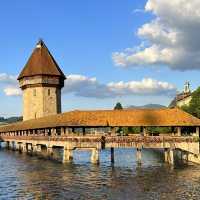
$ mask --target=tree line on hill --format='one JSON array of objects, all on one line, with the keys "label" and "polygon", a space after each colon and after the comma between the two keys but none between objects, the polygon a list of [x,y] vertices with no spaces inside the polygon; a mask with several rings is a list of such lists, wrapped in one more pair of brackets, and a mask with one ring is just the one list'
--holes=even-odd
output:
[{"label": "tree line on hill", "polygon": [[1,124],[5,124],[14,123],[15,122],[22,121],[22,117],[11,117],[7,118],[3,117],[0,117],[0,122]]},{"label": "tree line on hill", "polygon": [[192,98],[191,99],[190,103],[187,105],[182,106],[181,109],[182,109],[192,115],[198,118],[200,118],[200,87],[198,87],[197,90],[194,91],[191,95]]}]

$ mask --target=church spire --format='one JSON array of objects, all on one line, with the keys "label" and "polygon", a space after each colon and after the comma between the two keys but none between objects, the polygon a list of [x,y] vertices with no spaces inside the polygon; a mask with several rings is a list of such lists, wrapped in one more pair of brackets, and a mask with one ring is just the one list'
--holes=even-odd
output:
[{"label": "church spire", "polygon": [[189,81],[186,81],[184,85],[184,93],[190,93],[190,85]]}]

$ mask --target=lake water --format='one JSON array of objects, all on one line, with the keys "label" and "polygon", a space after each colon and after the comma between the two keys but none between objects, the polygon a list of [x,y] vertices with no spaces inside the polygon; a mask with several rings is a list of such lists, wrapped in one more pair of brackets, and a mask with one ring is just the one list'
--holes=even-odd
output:
[{"label": "lake water", "polygon": [[113,167],[110,162],[110,151],[104,149],[101,153],[101,161],[99,166],[90,164],[90,152],[74,152],[74,162],[71,164],[63,164],[56,162],[37,158],[15,152],[4,150],[0,150],[0,200],[15,199],[53,199],[57,200],[61,199],[78,200],[130,200],[128,199],[144,200],[153,199],[151,200],[162,199],[171,200],[178,199],[182,200],[195,199],[200,199],[200,166],[196,165],[183,166],[172,169],[163,163],[163,156],[152,151],[143,151],[143,163],[141,167],[137,166],[135,158],[135,151],[132,149],[119,149],[115,151],[115,164]]}]

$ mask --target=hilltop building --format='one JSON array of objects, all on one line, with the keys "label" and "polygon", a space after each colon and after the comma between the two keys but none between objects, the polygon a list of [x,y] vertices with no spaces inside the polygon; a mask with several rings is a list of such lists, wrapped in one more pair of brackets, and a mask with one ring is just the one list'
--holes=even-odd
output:
[{"label": "hilltop building", "polygon": [[182,92],[178,94],[177,95],[172,101],[169,106],[171,108],[177,107],[181,107],[185,105],[189,105],[190,102],[192,97],[192,95],[191,97],[192,93],[190,89],[190,84],[187,80],[184,85],[184,89],[183,92]]},{"label": "hilltop building", "polygon": [[66,78],[64,74],[59,67],[55,60],[42,40],[40,40],[37,44],[34,50],[27,63],[20,74],[18,78],[19,84],[23,92],[23,120],[34,119],[44,117],[50,115],[61,113],[61,90],[64,85],[64,81]]}]

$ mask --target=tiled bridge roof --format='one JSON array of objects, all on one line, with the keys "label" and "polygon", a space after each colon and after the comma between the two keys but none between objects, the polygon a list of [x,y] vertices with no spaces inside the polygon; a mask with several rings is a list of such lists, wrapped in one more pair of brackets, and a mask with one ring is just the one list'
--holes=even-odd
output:
[{"label": "tiled bridge roof", "polygon": [[200,126],[200,119],[197,118],[177,108],[171,109],[144,109],[110,110],[83,111],[73,111],[41,118],[15,123],[9,125],[1,126],[0,128],[0,132],[14,131],[21,130],[35,129],[55,127],[104,127],[111,126],[109,127],[128,126],[173,126]]}]

